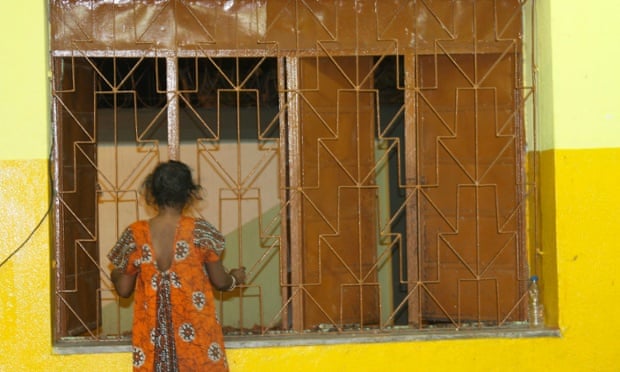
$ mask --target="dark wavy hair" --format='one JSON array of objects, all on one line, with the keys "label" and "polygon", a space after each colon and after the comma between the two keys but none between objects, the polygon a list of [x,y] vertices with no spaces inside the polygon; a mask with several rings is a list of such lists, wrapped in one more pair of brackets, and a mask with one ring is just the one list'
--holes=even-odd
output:
[{"label": "dark wavy hair", "polygon": [[171,160],[170,161],[159,163],[152,173],[147,176],[143,184],[143,189],[145,192],[145,200],[148,205],[160,207],[170,207],[182,209],[189,205],[194,201],[200,199],[201,186],[197,184],[193,181],[191,169],[185,164],[179,161]]}]

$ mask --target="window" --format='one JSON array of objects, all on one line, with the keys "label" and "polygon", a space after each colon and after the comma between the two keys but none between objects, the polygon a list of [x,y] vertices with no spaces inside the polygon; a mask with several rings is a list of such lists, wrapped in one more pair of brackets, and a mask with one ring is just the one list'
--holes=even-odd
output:
[{"label": "window", "polygon": [[[105,255],[127,223],[150,216],[139,195],[140,182],[158,161],[174,158],[190,163],[207,195],[192,211],[216,224],[228,237],[224,264],[249,268],[249,284],[232,294],[219,294],[220,313],[226,334],[243,336],[394,332],[403,330],[519,327],[525,323],[528,247],[536,245],[534,178],[527,162],[525,116],[533,98],[523,73],[523,4],[518,0],[476,1],[398,2],[399,7],[360,1],[311,5],[277,1],[227,8],[202,2],[119,3],[75,1],[51,1],[55,154],[55,340],[127,341],[131,328],[131,301],[117,298],[110,283]],[[117,24],[113,30],[102,25]]]}]

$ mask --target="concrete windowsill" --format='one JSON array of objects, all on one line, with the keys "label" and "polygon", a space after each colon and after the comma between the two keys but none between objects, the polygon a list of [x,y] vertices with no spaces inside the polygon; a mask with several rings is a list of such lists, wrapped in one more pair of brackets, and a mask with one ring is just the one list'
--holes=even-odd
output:
[{"label": "concrete windowsill", "polygon": [[[379,332],[372,334],[367,333],[359,334],[352,333],[342,334],[331,334],[315,333],[291,336],[287,335],[247,336],[227,336],[225,340],[227,349],[259,348],[264,347],[278,347],[349,344],[385,343],[392,342],[408,342],[494,338],[527,338],[550,337],[561,337],[560,330],[548,328],[540,329],[511,329],[478,329],[456,330],[452,329],[444,330],[414,330],[395,332]],[[131,351],[131,345],[126,343],[105,341],[64,341],[53,346],[53,353],[58,354],[85,354],[122,353]]]}]

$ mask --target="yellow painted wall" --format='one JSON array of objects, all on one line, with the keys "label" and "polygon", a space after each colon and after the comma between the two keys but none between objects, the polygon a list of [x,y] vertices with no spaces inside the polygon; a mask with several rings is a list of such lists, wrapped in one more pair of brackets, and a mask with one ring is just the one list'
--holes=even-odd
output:
[{"label": "yellow painted wall", "polygon": [[[617,342],[618,327],[614,311],[620,307],[619,285],[614,273],[620,262],[617,232],[620,215],[620,171],[620,142],[618,74],[612,61],[617,61],[620,24],[614,17],[620,13],[618,1],[538,0],[538,30],[547,32],[540,36],[538,49],[540,152],[543,255],[542,260],[545,300],[561,331],[561,337],[508,339],[477,339],[321,346],[235,349],[228,351],[233,371],[413,371],[617,371],[620,365],[620,347]],[[28,237],[49,206],[47,163],[49,128],[45,1],[0,1],[0,164],[0,263]],[[49,225],[45,222],[21,249],[0,267],[0,371],[82,371],[87,370],[130,371],[130,354],[53,355],[51,344],[51,298]]]},{"label": "yellow painted wall", "polygon": [[0,159],[44,159],[48,157],[49,129],[49,118],[48,59],[47,2],[43,0],[28,0],[30,1],[10,2],[4,1],[0,3],[0,123],[2,130],[0,137]]},{"label": "yellow painted wall", "polygon": [[[618,16],[620,12],[620,2],[611,0],[586,1],[576,0],[547,0],[551,5],[551,24],[550,28],[552,69],[541,65],[541,71],[551,70],[548,76],[552,79],[554,100],[554,148],[570,149],[583,148],[617,148],[620,144],[620,106],[618,90],[620,83],[620,75],[617,62],[620,58],[620,52]],[[545,55],[547,50],[540,48],[539,55]]]}]

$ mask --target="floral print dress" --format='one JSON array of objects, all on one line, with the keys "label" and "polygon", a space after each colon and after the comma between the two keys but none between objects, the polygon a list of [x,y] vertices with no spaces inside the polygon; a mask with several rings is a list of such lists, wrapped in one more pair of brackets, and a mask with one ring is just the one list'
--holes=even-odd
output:
[{"label": "floral print dress", "polygon": [[224,238],[218,230],[205,220],[182,216],[176,231],[174,256],[169,269],[163,272],[158,269],[148,221],[136,221],[128,227],[107,255],[114,266],[129,274],[139,271],[134,292],[134,308],[132,334],[134,371],[228,371],[221,326],[217,317],[212,288],[204,263],[218,261],[224,247]]}]

